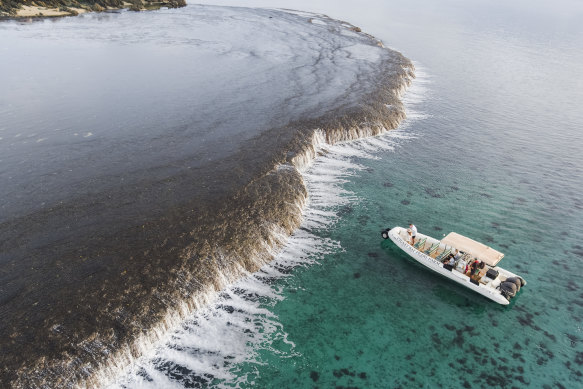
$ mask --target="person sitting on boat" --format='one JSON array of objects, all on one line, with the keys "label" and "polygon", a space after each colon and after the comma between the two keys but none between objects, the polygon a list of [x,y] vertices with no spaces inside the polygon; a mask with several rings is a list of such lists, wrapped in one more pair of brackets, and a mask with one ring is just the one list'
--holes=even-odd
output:
[{"label": "person sitting on boat", "polygon": [[444,264],[450,264],[450,260],[454,257],[450,254],[449,254],[440,261]]},{"label": "person sitting on boat", "polygon": [[443,260],[443,263],[447,263],[453,266],[457,260],[461,257],[458,250],[454,248],[450,254]]},{"label": "person sitting on boat", "polygon": [[411,223],[409,225],[409,229],[408,231],[411,236],[411,245],[413,245],[415,244],[415,240],[417,233],[417,229],[415,225]]},{"label": "person sitting on boat", "polygon": [[458,262],[457,269],[461,272],[465,274],[467,272],[468,268],[468,266],[466,262],[462,257]]},{"label": "person sitting on boat", "polygon": [[481,273],[485,266],[484,262],[479,262],[481,261],[476,260],[476,265],[472,271],[471,272],[470,277],[477,281],[481,278]]},{"label": "person sitting on boat", "polygon": [[469,272],[466,274],[471,277],[474,273],[477,267],[479,261],[476,259],[470,264],[469,268]]}]

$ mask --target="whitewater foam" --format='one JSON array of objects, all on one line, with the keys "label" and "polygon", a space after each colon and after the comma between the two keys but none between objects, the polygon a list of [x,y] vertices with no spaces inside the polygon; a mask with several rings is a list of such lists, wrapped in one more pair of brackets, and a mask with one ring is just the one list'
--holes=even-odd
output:
[{"label": "whitewater foam", "polygon": [[[107,388],[184,388],[196,383],[203,386],[226,387],[239,387],[244,384],[251,385],[256,370],[241,370],[238,365],[262,365],[260,350],[267,350],[281,358],[298,356],[293,339],[289,340],[285,327],[269,309],[283,299],[283,291],[276,281],[293,275],[293,268],[316,266],[330,254],[343,251],[341,242],[319,236],[318,232],[329,228],[339,219],[338,210],[345,205],[360,201],[353,193],[343,188],[344,184],[364,167],[356,161],[360,159],[376,159],[380,150],[393,150],[400,144],[415,137],[404,130],[413,122],[427,117],[416,109],[427,92],[428,76],[421,73],[404,98],[409,118],[397,129],[379,136],[331,145],[325,143],[323,133],[317,130],[314,135],[312,153],[318,157],[312,160],[301,158],[302,175],[309,194],[303,214],[303,219],[299,229],[295,231],[272,262],[263,266],[260,270],[227,287],[210,306],[200,310],[146,355],[136,361],[128,372]],[[272,347],[280,339],[288,347]]]},{"label": "whitewater foam", "polygon": [[[172,369],[187,369],[192,373],[183,379],[192,379],[193,374],[201,382],[218,384],[227,382],[231,385],[248,381],[246,377],[241,377],[231,371],[232,366],[241,363],[260,363],[257,358],[257,350],[265,349],[280,353],[280,357],[292,357],[294,353],[294,343],[288,339],[284,328],[267,308],[282,299],[281,291],[271,285],[280,279],[289,276],[294,267],[314,265],[327,254],[341,249],[339,242],[320,238],[313,234],[315,230],[328,227],[337,215],[331,208],[347,203],[351,200],[345,196],[348,192],[339,190],[350,170],[359,167],[340,154],[338,158],[322,158],[315,161],[313,167],[306,170],[305,181],[311,196],[300,229],[296,231],[274,261],[264,266],[257,272],[225,289],[211,307],[196,313],[192,319],[183,324],[181,329],[173,333],[166,342],[147,357],[139,359],[129,374],[109,388],[123,388],[147,385],[150,379],[154,380],[151,387],[171,387],[177,384],[169,376]],[[270,345],[277,340],[282,340],[290,348],[285,352],[278,351]],[[331,168],[342,166],[344,173],[339,172],[336,177],[330,176]],[[334,162],[332,167],[328,162]]]}]

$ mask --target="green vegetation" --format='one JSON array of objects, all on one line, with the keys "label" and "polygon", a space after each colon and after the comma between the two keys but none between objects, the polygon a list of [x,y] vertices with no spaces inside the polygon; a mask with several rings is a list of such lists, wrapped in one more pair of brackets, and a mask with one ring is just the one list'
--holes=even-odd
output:
[{"label": "green vegetation", "polygon": [[85,9],[89,11],[100,12],[110,8],[116,9],[125,8],[129,8],[130,10],[139,11],[147,9],[157,9],[161,7],[176,8],[186,6],[186,0],[126,0],[126,2],[119,0],[0,0],[0,17],[12,17],[17,16],[17,12],[24,6],[43,7],[57,9],[70,15],[76,15],[79,13],[72,8],[78,8]]}]

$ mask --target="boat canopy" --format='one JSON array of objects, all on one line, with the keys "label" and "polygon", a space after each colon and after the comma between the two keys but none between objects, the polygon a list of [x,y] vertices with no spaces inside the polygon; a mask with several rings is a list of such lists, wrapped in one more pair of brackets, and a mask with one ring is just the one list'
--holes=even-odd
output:
[{"label": "boat canopy", "polygon": [[483,262],[490,266],[495,266],[504,256],[504,254],[481,243],[454,232],[452,232],[440,241],[443,244],[454,247],[461,251],[468,253]]}]

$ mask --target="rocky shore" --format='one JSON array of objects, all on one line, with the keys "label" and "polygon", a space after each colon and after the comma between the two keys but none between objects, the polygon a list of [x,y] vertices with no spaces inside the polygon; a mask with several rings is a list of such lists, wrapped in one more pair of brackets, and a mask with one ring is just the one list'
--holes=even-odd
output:
[{"label": "rocky shore", "polygon": [[115,0],[11,0],[0,0],[0,18],[15,18],[19,19],[26,18],[49,17],[74,16],[88,12],[100,12],[123,9],[128,9],[133,11],[152,10],[164,7],[169,8],[177,8],[186,6],[186,0],[133,0],[129,1]]}]

